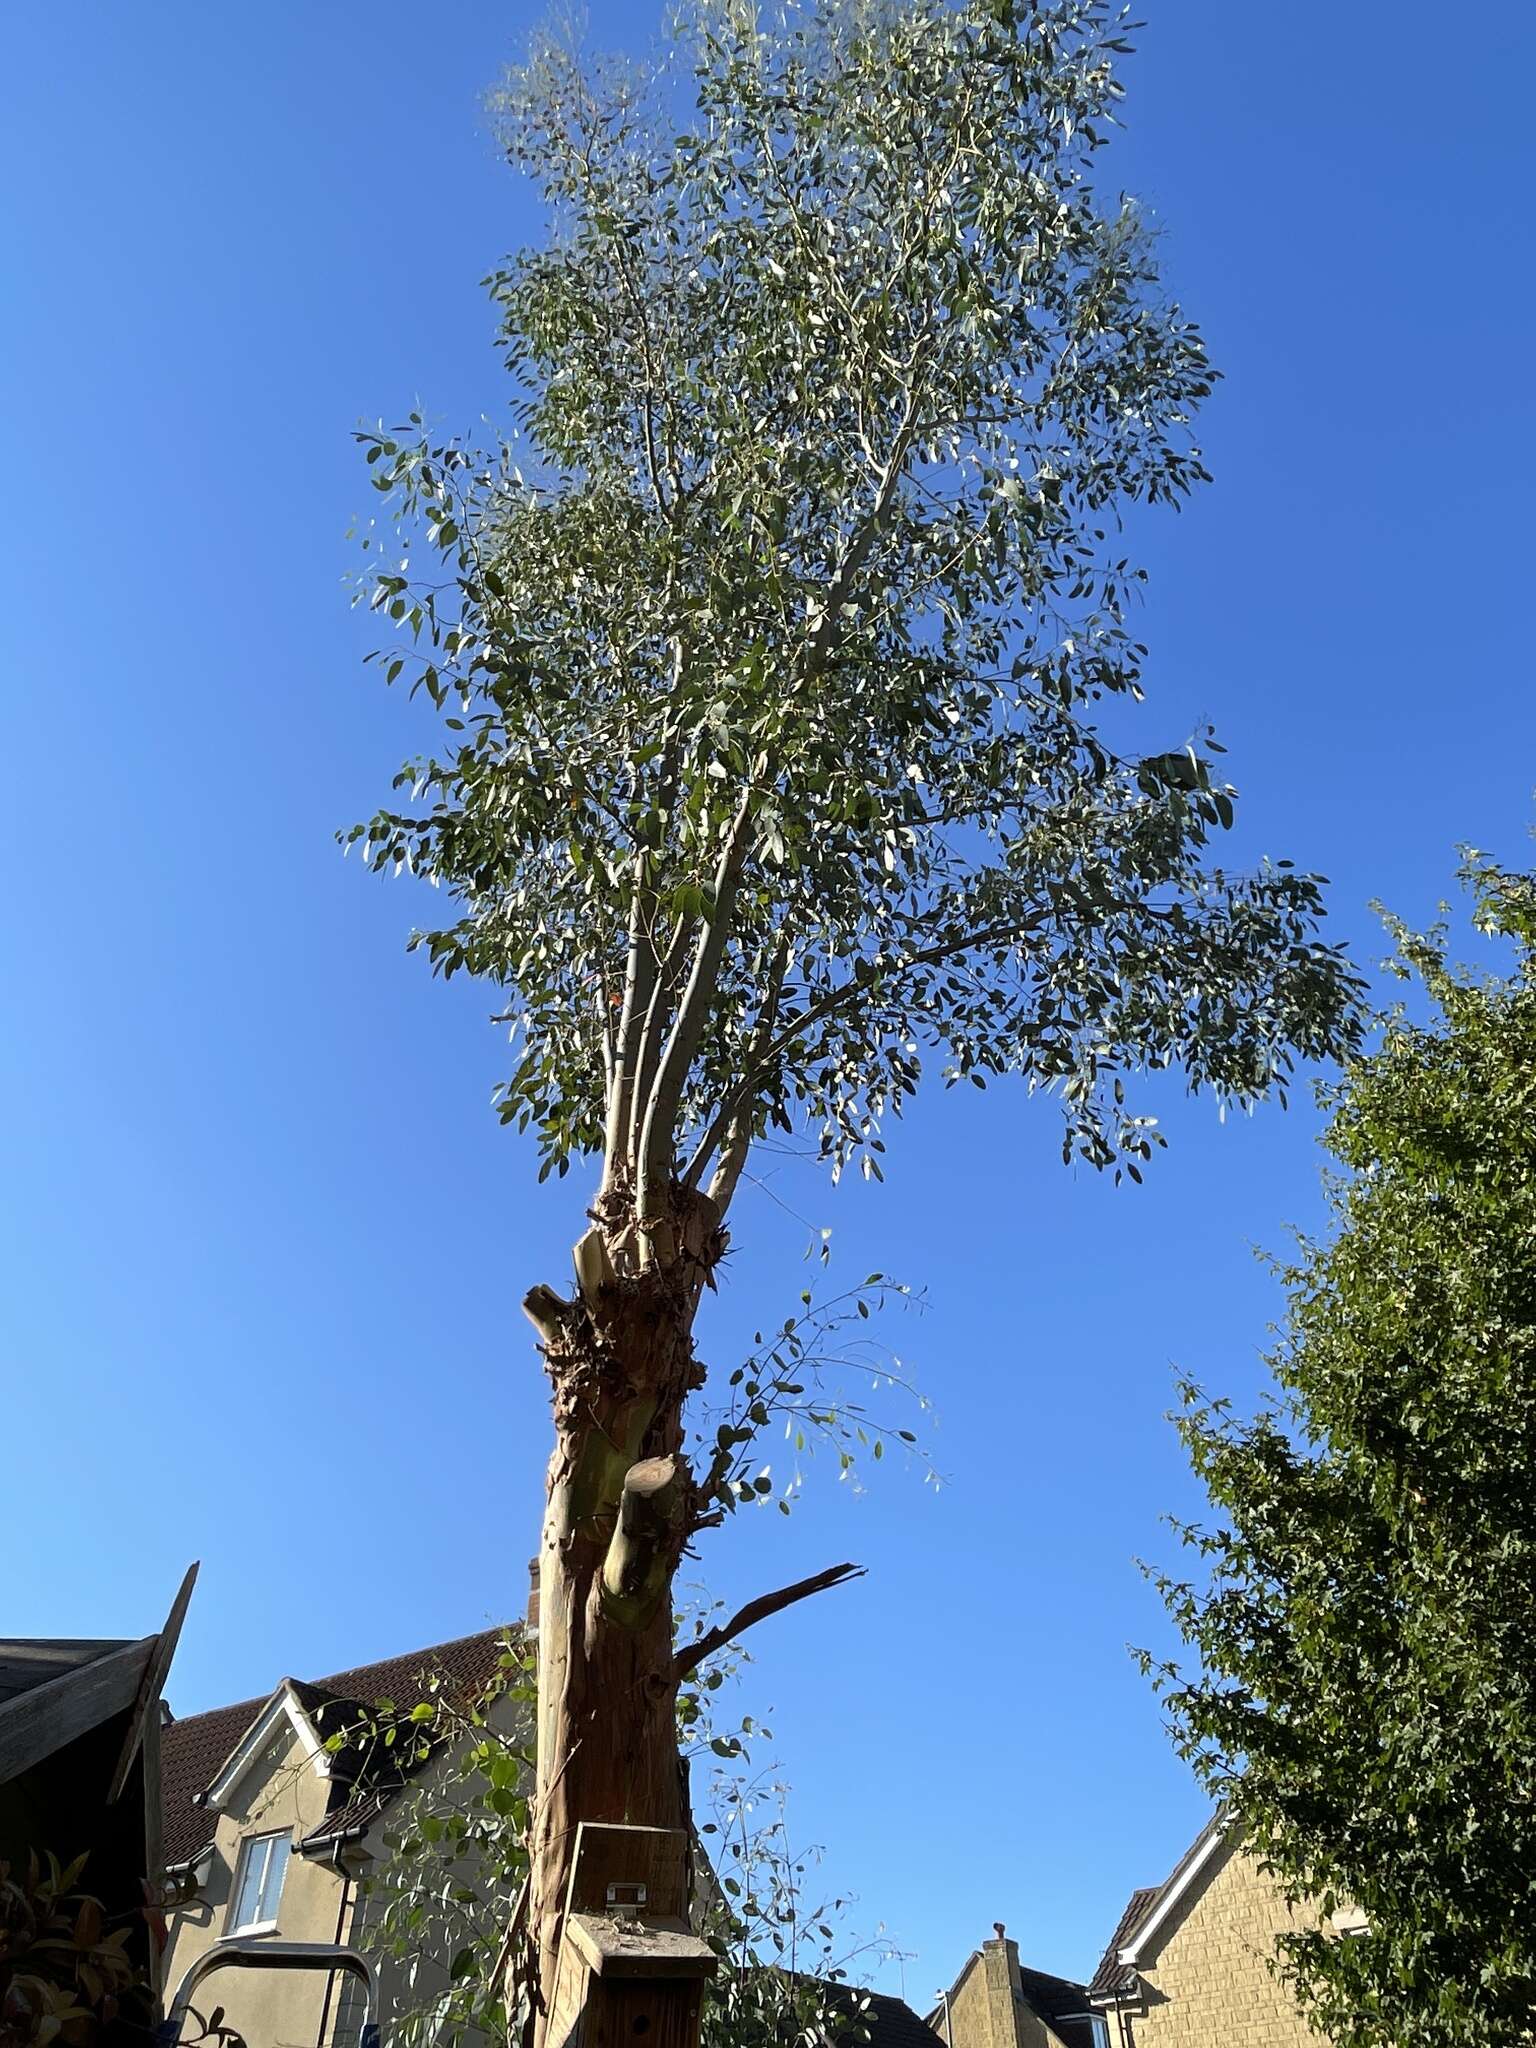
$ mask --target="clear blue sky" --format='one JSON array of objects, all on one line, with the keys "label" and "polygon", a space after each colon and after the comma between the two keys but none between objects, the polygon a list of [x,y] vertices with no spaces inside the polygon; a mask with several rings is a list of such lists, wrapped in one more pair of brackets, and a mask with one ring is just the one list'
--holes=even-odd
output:
[{"label": "clear blue sky", "polygon": [[[3,1320],[6,1391],[4,1630],[112,1635],[155,1627],[188,1559],[204,1569],[170,1694],[183,1712],[479,1627],[520,1605],[546,1450],[546,1401],[517,1300],[534,1279],[563,1280],[582,1191],[535,1187],[529,1154],[487,1111],[502,1051],[481,993],[438,988],[402,950],[411,898],[340,861],[330,835],[374,804],[406,743],[403,715],[361,666],[345,528],[367,495],[350,428],[412,402],[465,425],[504,396],[478,278],[531,228],[525,195],[496,161],[477,102],[532,17],[520,0],[129,7],[62,0],[13,8],[6,31],[4,389],[9,393],[0,641],[6,697]],[[1204,433],[1217,484],[1154,534],[1148,747],[1180,743],[1199,714],[1217,717],[1244,800],[1240,839],[1330,873],[1339,931],[1375,958],[1371,897],[1428,916],[1466,839],[1521,861],[1536,779],[1528,649],[1532,150],[1519,96],[1536,60],[1536,13],[1504,0],[1456,23],[1423,1],[1282,9],[1152,0],[1112,178],[1141,193],[1166,224],[1168,271],[1226,372]],[[1228,1125],[1162,1091],[1175,1146],[1139,1194],[1062,1171],[1049,1107],[970,1090],[931,1097],[895,1136],[884,1190],[785,1183],[785,1204],[834,1232],[840,1272],[880,1265],[929,1290],[929,1312],[897,1335],[937,1405],[938,1494],[888,1463],[862,1501],[822,1479],[793,1523],[767,1516],[708,1549],[702,1574],[732,1599],[846,1555],[871,1577],[757,1633],[748,1707],[769,1705],[801,1835],[827,1844],[829,1880],[917,1953],[904,1982],[920,2002],[1002,1917],[1038,1966],[1087,1971],[1132,1885],[1160,1878],[1204,1816],[1124,1645],[1160,1634],[1134,1555],[1171,1553],[1158,1516],[1194,1503],[1165,1414],[1175,1365],[1247,1397],[1276,1298],[1249,1249],[1319,1215],[1312,1111]],[[793,1307],[806,1225],[761,1198],[743,1207],[729,1294],[705,1341],[727,1365],[744,1327]],[[597,6],[598,38],[644,37],[651,14]]]}]

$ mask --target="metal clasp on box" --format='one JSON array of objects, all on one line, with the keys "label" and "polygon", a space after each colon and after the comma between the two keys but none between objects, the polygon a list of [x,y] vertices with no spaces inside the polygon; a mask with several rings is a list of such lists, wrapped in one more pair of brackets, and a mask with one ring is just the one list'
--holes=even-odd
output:
[{"label": "metal clasp on box", "polygon": [[647,1904],[647,1888],[644,1883],[614,1882],[606,1886],[606,1910],[609,1916],[618,1919],[635,1919]]}]

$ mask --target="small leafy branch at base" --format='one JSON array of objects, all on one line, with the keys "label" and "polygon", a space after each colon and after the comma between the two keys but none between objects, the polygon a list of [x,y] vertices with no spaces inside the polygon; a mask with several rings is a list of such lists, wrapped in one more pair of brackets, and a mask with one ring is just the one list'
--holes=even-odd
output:
[{"label": "small leafy branch at base", "polygon": [[[498,1678],[469,1704],[445,1692],[402,1718],[383,1708],[347,1731],[345,1745],[399,1751],[404,1767],[417,1775],[390,1809],[387,1861],[367,1879],[364,1942],[388,1966],[395,1995],[389,2037],[402,2048],[470,2048],[519,2038],[524,2014],[509,2017],[499,1989],[509,1917],[529,1871],[527,1796],[534,1764],[526,1739],[536,1691],[528,1649],[509,1640]],[[867,2035],[867,1995],[849,1980],[854,1969],[891,1953],[887,1944],[844,1937],[845,1899],[822,1900],[807,1888],[817,1855],[792,1849],[785,1820],[785,1788],[767,1773],[751,1774],[751,1752],[771,1734],[749,1716],[721,1733],[711,1707],[741,1661],[734,1651],[695,1673],[679,1697],[683,1755],[713,1764],[699,1841],[712,1870],[700,1899],[705,1933],[721,1958],[721,1970],[706,1992],[702,2048],[858,2048]]]},{"label": "small leafy branch at base", "polygon": [[403,1718],[383,1710],[336,1743],[379,1760],[393,1752],[410,1780],[392,1803],[385,1832],[389,1858],[365,1882],[364,1937],[373,1956],[389,1965],[394,2002],[389,2035],[398,2048],[442,2048],[507,2038],[507,2017],[497,1965],[513,1906],[528,1879],[528,1805],[534,1767],[531,1738],[536,1691],[534,1652],[509,1634],[490,1685],[469,1701],[442,1687]]},{"label": "small leafy branch at base", "polygon": [[845,1927],[848,1900],[820,1898],[808,1888],[820,1852],[795,1849],[787,1828],[787,1789],[766,1772],[752,1777],[721,1767],[713,1771],[708,1814],[699,1831],[716,1870],[716,1889],[706,1915],[707,1932],[722,1964],[706,1995],[703,2034],[705,2048],[834,2048],[859,2048],[869,2037],[869,1994],[853,1981],[854,1973],[896,1953],[884,1940],[850,1940]]}]

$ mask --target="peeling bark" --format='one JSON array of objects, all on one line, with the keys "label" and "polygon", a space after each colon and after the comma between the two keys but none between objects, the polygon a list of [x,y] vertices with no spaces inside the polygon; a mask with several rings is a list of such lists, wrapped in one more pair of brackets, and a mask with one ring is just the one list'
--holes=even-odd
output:
[{"label": "peeling bark", "polygon": [[603,1199],[576,1256],[581,1293],[573,1303],[537,1288],[527,1303],[553,1385],[556,1444],[549,1468],[540,1560],[538,1771],[531,1848],[529,1935],[534,1948],[535,2044],[542,2043],[560,1944],[577,1824],[586,1820],[686,1829],[687,1804],[677,1750],[675,1662],[671,1589],[695,1503],[695,1484],[682,1450],[684,1401],[703,1376],[693,1352],[692,1326],[700,1294],[725,1246],[716,1209],[705,1198],[678,1188],[667,1219],[672,1260],[627,1273],[615,1252],[631,1235],[628,1201],[617,1191]]}]

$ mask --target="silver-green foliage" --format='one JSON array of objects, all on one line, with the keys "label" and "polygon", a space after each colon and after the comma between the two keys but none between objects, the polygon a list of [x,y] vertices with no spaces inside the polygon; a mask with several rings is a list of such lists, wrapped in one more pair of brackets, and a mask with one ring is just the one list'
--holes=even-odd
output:
[{"label": "silver-green foliage", "polygon": [[1151,240],[1131,203],[1101,198],[1090,175],[1115,113],[1125,23],[1100,0],[812,0],[769,24],[744,0],[696,8],[649,72],[587,64],[549,40],[499,95],[508,156],[548,200],[550,234],[494,274],[514,425],[485,449],[431,437],[420,420],[360,437],[404,552],[385,534],[368,598],[402,635],[379,659],[439,707],[445,743],[401,773],[410,800],[351,833],[375,867],[403,866],[443,887],[453,915],[417,939],[443,974],[465,969],[502,985],[519,1052],[500,1113],[537,1133],[547,1170],[602,1151],[610,1187],[634,1194],[643,1250],[676,1177],[728,1201],[752,1141],[773,1126],[810,1133],[825,1158],[878,1173],[879,1127],[935,1056],[946,1081],[1018,1072],[1066,1103],[1065,1155],[1137,1167],[1157,1137],[1124,1103],[1124,1069],[1169,1066],[1241,1103],[1350,1042],[1355,985],[1336,951],[1318,942],[1319,881],[1282,863],[1234,876],[1209,857],[1233,810],[1209,733],[1180,749],[1128,756],[1106,734],[1105,707],[1139,701],[1144,654],[1131,619],[1144,574],[1127,548],[1127,508],[1176,504],[1204,474],[1190,426],[1213,378],[1198,331],[1160,290]]},{"label": "silver-green foliage", "polygon": [[388,2036],[401,2048],[452,2048],[507,2039],[506,2013],[496,1964],[509,1916],[527,1872],[528,1794],[532,1782],[533,1650],[520,1636],[509,1632],[494,1676],[480,1694],[468,1699],[442,1684],[406,1716],[383,1706],[349,1733],[349,1741],[388,1784],[392,1770],[399,1785],[385,1815],[385,1854],[367,1878],[358,1938],[383,1969],[391,1996]]},{"label": "silver-green foliage", "polygon": [[[819,1853],[799,1848],[788,1832],[786,1788],[734,1761],[714,1770],[700,1837],[713,1869],[703,1924],[720,1963],[706,1993],[702,2032],[704,2048],[862,2048],[872,2035],[870,1991],[855,1980],[855,1973],[886,1951],[878,1941],[850,1939],[847,1926],[848,1900],[822,1895],[814,1886]],[[714,1745],[726,1756],[741,1760],[747,1743],[769,1734],[747,1719],[740,1735]]]}]

